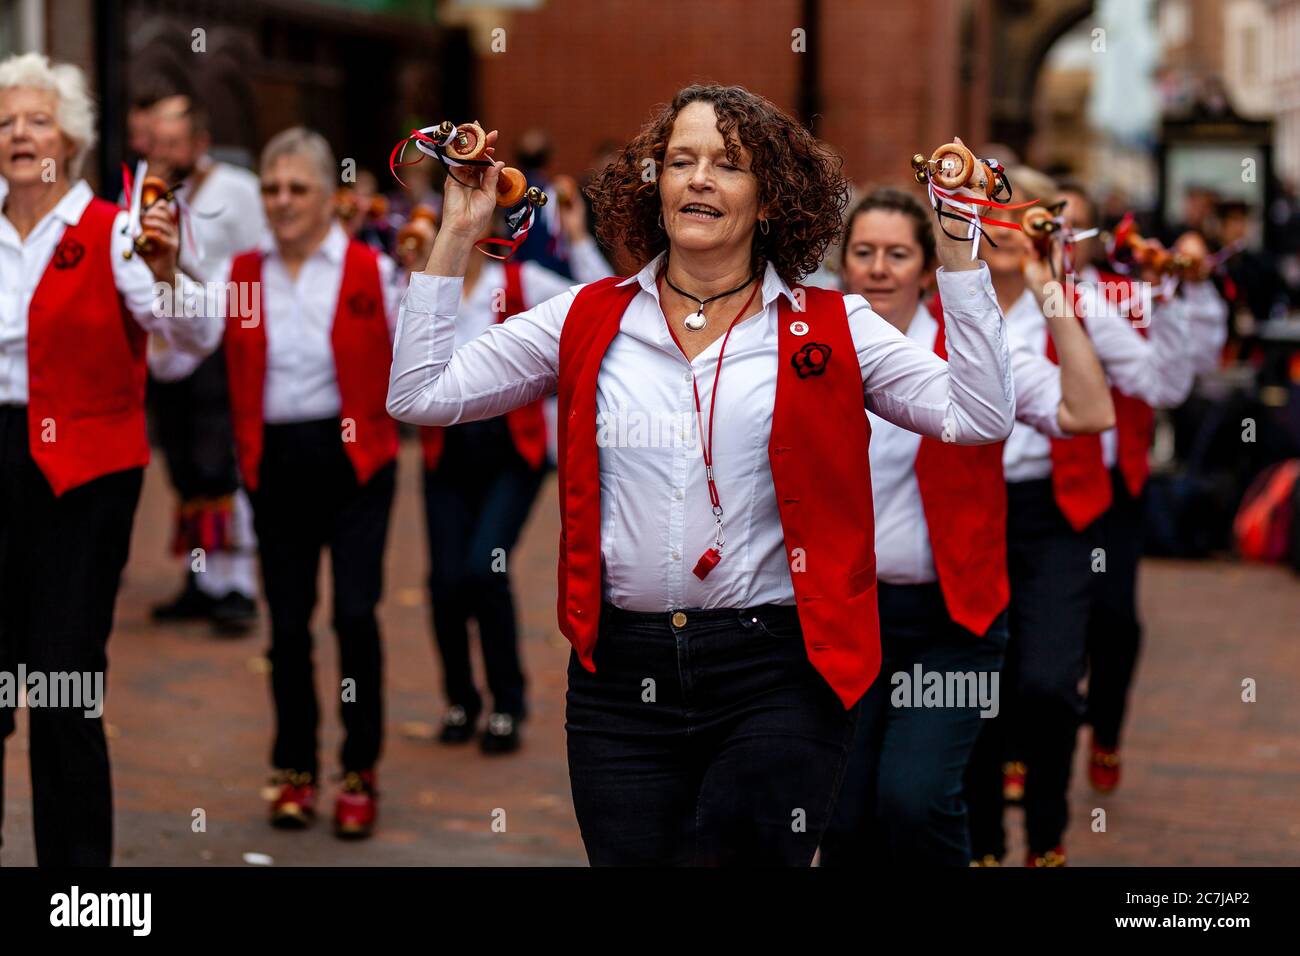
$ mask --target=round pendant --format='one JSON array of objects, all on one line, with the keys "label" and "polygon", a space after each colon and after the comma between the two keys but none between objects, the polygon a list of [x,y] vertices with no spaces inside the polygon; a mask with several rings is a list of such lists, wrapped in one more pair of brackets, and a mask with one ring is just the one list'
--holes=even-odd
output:
[{"label": "round pendant", "polygon": [[684,320],[684,324],[686,328],[692,331],[701,331],[705,326],[706,322],[706,318],[702,310],[687,316]]}]

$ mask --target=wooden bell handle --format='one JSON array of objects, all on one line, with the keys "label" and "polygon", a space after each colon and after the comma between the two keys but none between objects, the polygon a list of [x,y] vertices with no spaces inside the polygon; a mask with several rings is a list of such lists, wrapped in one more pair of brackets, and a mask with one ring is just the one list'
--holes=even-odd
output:
[{"label": "wooden bell handle", "polygon": [[[143,181],[141,187],[141,214],[155,203],[162,199],[168,192],[168,186],[164,180],[155,176],[147,176]],[[135,249],[139,254],[147,256],[153,253],[157,243],[158,235],[154,230],[144,227],[140,235],[135,238]]]},{"label": "wooden bell handle", "polygon": [[436,228],[437,222],[437,215],[434,209],[428,205],[420,204],[413,209],[407,223],[402,226],[397,235],[397,242],[400,249],[405,252],[412,253],[418,250],[422,242],[426,240]]},{"label": "wooden bell handle", "polygon": [[515,205],[523,198],[528,186],[523,173],[512,167],[504,167],[500,172],[497,182],[497,205],[501,207],[509,207]]}]

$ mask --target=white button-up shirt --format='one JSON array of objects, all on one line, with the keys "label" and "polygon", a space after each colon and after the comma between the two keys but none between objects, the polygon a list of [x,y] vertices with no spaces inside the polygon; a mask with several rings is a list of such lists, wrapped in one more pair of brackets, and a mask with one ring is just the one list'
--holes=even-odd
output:
[{"label": "white button-up shirt", "polygon": [[186,273],[202,281],[219,281],[225,278],[224,269],[228,268],[230,257],[243,250],[254,247],[265,238],[267,226],[258,177],[250,171],[224,163],[214,162],[196,192],[190,179],[177,190],[177,196],[188,204],[191,214],[184,227],[193,232],[200,255],[196,256],[194,246],[183,240],[181,246],[181,265]]},{"label": "white button-up shirt", "polygon": [[[893,584],[924,584],[938,580],[915,467],[922,436],[869,412],[872,431],[870,454],[875,522],[877,578]],[[1063,438],[1058,414],[1061,397],[1059,369],[1041,353],[1036,353],[1012,331],[1009,335],[1017,420],[1049,435]],[[907,338],[923,348],[933,350],[939,325],[924,304],[919,304],[906,332]]]},{"label": "white button-up shirt", "polygon": [[[0,403],[25,404],[28,400],[28,311],[34,294],[66,228],[79,222],[94,194],[84,180],[72,187],[25,238],[21,238],[8,218],[0,215]],[[211,352],[221,339],[222,325],[220,318],[185,314],[185,308],[157,308],[154,276],[138,255],[126,260],[122,256],[132,243],[125,231],[129,215],[123,210],[114,220],[110,250],[111,266],[116,288],[132,317],[142,328],[165,339],[172,347],[202,356]],[[182,278],[182,297],[201,297],[201,292],[188,278]],[[0,179],[0,203],[8,190]]]},{"label": "white button-up shirt", "polygon": [[[796,300],[769,263],[759,291],[764,309],[735,326],[726,348],[726,387],[720,391],[714,423],[714,472],[725,520],[726,545],[720,564],[702,581],[691,572],[701,554],[714,543],[714,525],[695,421],[694,380],[706,415],[713,394],[721,337],[689,363],[673,340],[660,306],[656,281],[663,255],[623,283],[640,285],[602,362],[597,381],[597,420],[604,598],[617,606],[636,611],[660,611],[678,607],[741,607],[795,601],[768,456],[777,374],[778,299]],[[844,296],[867,408],[889,421],[928,434],[971,444],[1000,440],[1010,432],[1014,400],[1007,339],[986,266],[975,271],[938,274],[939,289],[949,306],[948,363],[912,342],[873,311],[860,295]],[[462,278],[414,275],[400,311],[388,405],[393,416],[413,423],[443,425],[492,417],[553,392],[557,388],[560,331],[579,286],[489,329],[453,353]]]},{"label": "white button-up shirt", "polygon": [[[1183,304],[1177,299],[1154,306],[1149,319],[1148,337],[1143,337],[1130,320],[1106,305],[1093,284],[1081,282],[1079,288],[1085,314],[1084,325],[1110,383],[1121,391],[1160,409],[1179,405],[1189,394],[1193,378],[1192,351],[1195,347],[1188,329]],[[1004,448],[1004,475],[1009,482],[1043,479],[1051,475],[1050,438],[1030,425],[1018,422]],[[1048,332],[1045,315],[1028,289],[1005,315],[1009,328],[1037,354],[1046,354]],[[1108,469],[1116,463],[1117,435],[1113,427],[1102,434],[1103,460]]]},{"label": "white button-up shirt", "polygon": [[[262,315],[266,337],[266,366],[263,397],[263,417],[266,424],[281,424],[332,418],[342,412],[332,337],[349,238],[336,222],[315,251],[302,262],[296,280],[289,277],[271,234],[265,233],[257,248],[263,253],[261,281]],[[165,350],[150,356],[150,371],[162,381],[173,381],[191,375],[199,364],[192,356]],[[386,320],[391,333],[402,291],[399,272],[389,257],[377,254]],[[231,271],[229,261],[218,270],[223,285],[229,282]],[[226,301],[217,295],[206,298],[209,305]]]}]

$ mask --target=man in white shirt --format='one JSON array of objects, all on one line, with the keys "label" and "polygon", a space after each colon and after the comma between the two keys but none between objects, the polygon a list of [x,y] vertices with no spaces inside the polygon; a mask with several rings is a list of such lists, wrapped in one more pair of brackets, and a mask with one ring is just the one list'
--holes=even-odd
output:
[{"label": "man in white shirt", "polygon": [[[176,355],[155,338],[150,351],[154,420],[169,474],[179,496],[177,524],[171,547],[186,562],[186,583],[178,598],[154,608],[154,620],[210,619],[220,633],[244,633],[256,617],[255,543],[248,502],[236,475],[224,359],[220,349],[184,379],[176,380],[168,365],[177,361]],[[247,170],[212,160],[207,154],[211,140],[205,109],[189,95],[165,96],[150,109],[149,172],[179,186],[176,194],[187,209],[183,224],[181,263],[188,273],[205,282],[224,281],[220,270],[232,254],[255,245],[267,229],[256,176]],[[197,548],[203,555],[202,563],[193,559]]]}]

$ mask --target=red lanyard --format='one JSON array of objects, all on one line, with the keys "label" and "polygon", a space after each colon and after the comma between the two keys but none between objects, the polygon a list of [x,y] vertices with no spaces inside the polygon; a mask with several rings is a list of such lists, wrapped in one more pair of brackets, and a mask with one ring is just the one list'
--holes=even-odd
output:
[{"label": "red lanyard", "polygon": [[[722,521],[723,512],[713,474],[713,425],[716,402],[726,345],[732,330],[751,304],[758,290],[757,280],[749,297],[734,317],[723,338],[717,362],[713,392],[711,396],[707,435],[705,442],[701,403],[693,368],[691,372],[699,431],[709,496],[716,524],[715,544],[701,555],[692,572],[702,581],[720,560],[724,541]],[[675,343],[685,358],[686,354],[665,314],[665,322]]]}]

